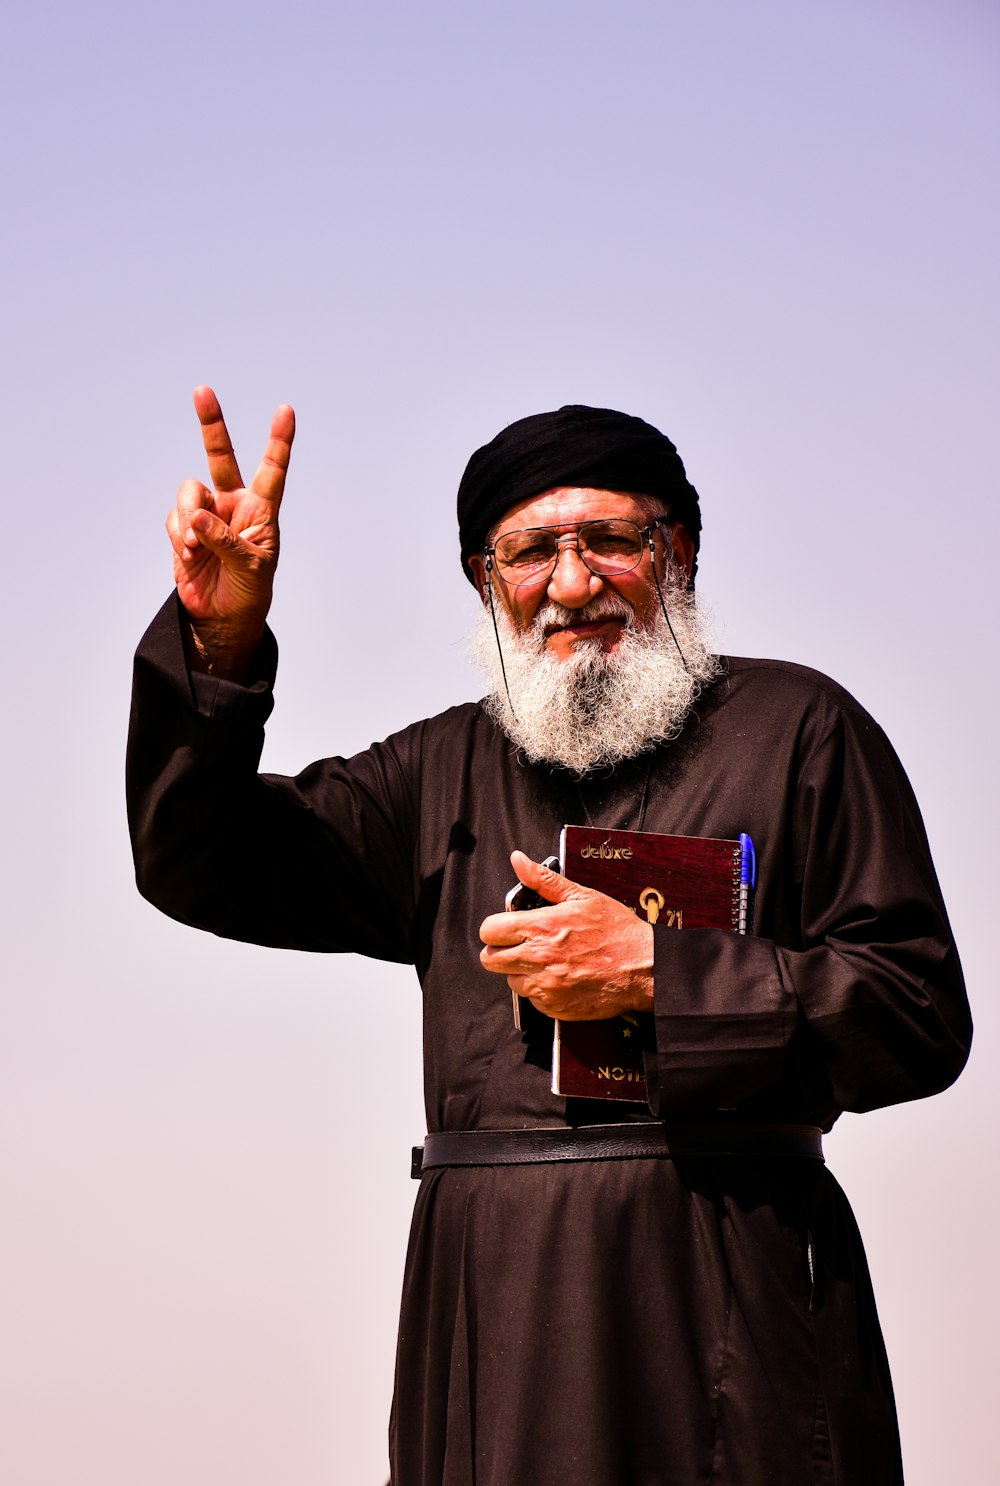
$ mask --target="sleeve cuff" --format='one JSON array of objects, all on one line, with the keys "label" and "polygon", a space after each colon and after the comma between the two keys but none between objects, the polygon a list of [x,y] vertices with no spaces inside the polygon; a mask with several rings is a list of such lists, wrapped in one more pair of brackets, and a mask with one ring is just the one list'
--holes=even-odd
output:
[{"label": "sleeve cuff", "polygon": [[251,674],[246,682],[241,683],[190,670],[186,659],[183,627],[186,617],[177,595],[173,593],[160,609],[140,642],[136,657],[137,664],[151,670],[198,715],[207,718],[252,721],[262,724],[273,709],[273,691],[278,659],[277,642],[268,627],[254,658]]},{"label": "sleeve cuff", "polygon": [[712,929],[677,930],[659,925],[654,930],[654,1022],[656,1051],[646,1056],[648,1099],[653,1112],[660,1115],[728,1110],[779,1080],[798,1019],[797,1003],[794,994],[785,984],[772,942]]}]

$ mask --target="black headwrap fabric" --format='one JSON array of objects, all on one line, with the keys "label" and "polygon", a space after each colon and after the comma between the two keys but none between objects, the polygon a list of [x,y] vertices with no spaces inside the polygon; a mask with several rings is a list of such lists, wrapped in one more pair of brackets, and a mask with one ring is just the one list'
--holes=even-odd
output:
[{"label": "black headwrap fabric", "polygon": [[698,552],[701,524],[698,493],[689,480],[673,442],[643,419],[612,410],[569,404],[555,411],[532,415],[512,423],[471,456],[460,483],[457,504],[463,569],[470,581],[475,581],[465,559],[483,550],[489,530],[514,504],[560,486],[614,490],[652,496],[663,502],[664,511],[685,526]]}]

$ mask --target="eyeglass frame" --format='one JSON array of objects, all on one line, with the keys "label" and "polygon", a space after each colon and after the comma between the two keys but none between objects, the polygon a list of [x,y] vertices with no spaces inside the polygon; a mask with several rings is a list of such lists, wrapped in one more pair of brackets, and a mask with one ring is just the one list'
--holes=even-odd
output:
[{"label": "eyeglass frame", "polygon": [[[505,577],[494,560],[496,542],[483,548],[483,558],[487,574],[497,571],[497,576],[509,587],[533,587],[550,581],[556,570],[562,548],[561,537],[574,536],[577,556],[587,569],[597,577],[614,579],[634,572],[640,565],[647,545],[655,568],[655,551],[652,540],[657,530],[665,526],[672,531],[675,523],[669,515],[664,513],[642,528],[628,517],[599,517],[576,523],[570,523],[565,531],[553,526],[519,528],[500,534],[500,538],[532,532],[546,532],[556,536],[556,549],[553,555],[551,567],[541,576],[514,581]],[[584,527],[605,524],[611,522],[633,526],[640,536],[639,554],[631,567],[604,573],[595,571],[586,560],[580,546],[580,532]]]}]

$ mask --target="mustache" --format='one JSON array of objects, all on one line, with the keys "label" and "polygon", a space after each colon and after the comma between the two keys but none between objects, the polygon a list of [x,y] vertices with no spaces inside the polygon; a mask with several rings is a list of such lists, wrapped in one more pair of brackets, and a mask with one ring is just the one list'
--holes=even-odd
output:
[{"label": "mustache", "polygon": [[581,608],[571,609],[554,602],[548,602],[537,611],[532,624],[532,630],[535,635],[543,638],[551,630],[582,623],[590,623],[611,619],[621,620],[629,627],[633,626],[635,615],[634,608],[618,595],[605,594],[597,596]]}]

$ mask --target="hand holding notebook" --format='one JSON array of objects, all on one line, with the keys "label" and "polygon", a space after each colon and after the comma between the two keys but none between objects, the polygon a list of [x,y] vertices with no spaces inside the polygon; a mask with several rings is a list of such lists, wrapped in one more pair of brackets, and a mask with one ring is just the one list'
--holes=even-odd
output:
[{"label": "hand holding notebook", "polygon": [[[511,912],[490,916],[480,929],[486,946],[480,958],[486,968],[505,975],[516,997],[526,997],[546,1017],[590,1020],[652,1009],[652,932],[648,923],[614,898],[578,883],[516,851],[511,860],[523,886],[507,896]],[[540,904],[539,912],[518,911],[520,904]]]},{"label": "hand holding notebook", "polygon": [[[752,841],[746,834],[731,840],[565,826],[561,834],[560,865],[571,882],[616,900],[636,917],[636,927],[658,923],[665,929],[716,928],[744,934],[749,931],[757,865]],[[605,1017],[578,1001],[570,1012],[557,1009],[546,1013],[554,1016],[553,1093],[644,1102],[646,1094],[641,1025],[635,1013],[651,1009],[651,975],[648,1006],[640,1000],[619,1000],[615,1013]],[[559,885],[518,852],[518,876],[527,862],[530,889],[551,899]],[[598,972],[618,946],[609,939],[594,956]],[[517,978],[511,980],[516,1026],[521,1027]],[[538,952],[547,948],[546,936],[533,936]],[[511,925],[508,941],[513,943],[522,929]],[[617,994],[617,978],[611,975],[610,1000]],[[531,995],[532,1003],[545,1012],[545,1004]],[[580,944],[581,953],[593,952],[593,946]],[[517,888],[507,898],[517,901]]]}]

